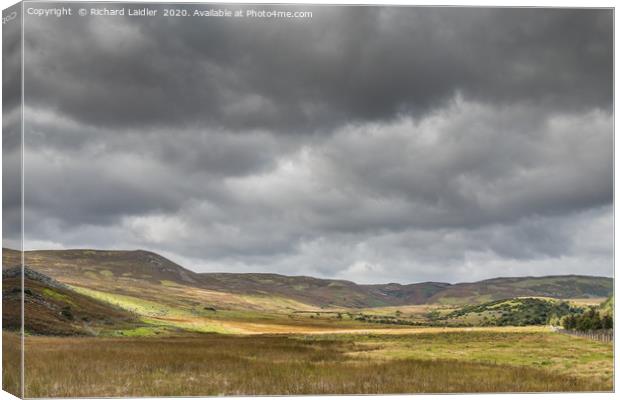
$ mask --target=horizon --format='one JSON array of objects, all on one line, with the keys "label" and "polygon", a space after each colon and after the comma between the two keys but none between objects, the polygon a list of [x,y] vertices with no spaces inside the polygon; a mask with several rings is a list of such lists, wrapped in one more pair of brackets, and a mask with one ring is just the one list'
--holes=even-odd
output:
[{"label": "horizon", "polygon": [[[423,284],[446,284],[450,285],[471,284],[498,279],[524,279],[529,278],[534,279],[575,276],[576,277],[599,278],[614,279],[614,276],[581,274],[575,274],[571,273],[563,274],[559,273],[547,275],[496,276],[473,281],[427,281],[389,282],[361,283],[350,279],[327,277],[321,277],[309,275],[291,275],[269,272],[238,272],[216,271],[197,271],[188,266],[178,262],[170,258],[151,250],[141,249],[112,249],[90,248],[67,248],[65,249],[34,249],[24,250],[23,253],[32,252],[52,252],[75,251],[110,252],[139,252],[150,253],[167,260],[175,264],[181,268],[197,274],[220,274],[243,275],[273,275],[296,278],[308,278],[320,280],[342,281],[351,283],[361,286],[384,285],[398,285],[403,286]],[[12,248],[3,247],[2,251],[7,250],[21,252]],[[29,265],[25,264],[26,268]]]}]

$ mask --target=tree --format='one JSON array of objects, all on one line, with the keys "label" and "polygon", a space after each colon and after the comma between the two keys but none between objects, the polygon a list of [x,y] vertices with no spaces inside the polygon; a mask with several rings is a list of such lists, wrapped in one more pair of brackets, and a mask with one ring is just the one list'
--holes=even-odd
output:
[{"label": "tree", "polygon": [[613,318],[609,315],[603,312],[596,308],[592,307],[579,314],[571,314],[566,316],[561,319],[561,325],[566,329],[583,331],[607,329],[613,329]]},{"label": "tree", "polygon": [[590,316],[585,314],[581,316],[576,318],[576,325],[575,329],[579,330],[580,331],[587,331],[592,329],[592,320]]},{"label": "tree", "polygon": [[604,315],[601,320],[602,329],[613,329],[613,319],[611,315]]},{"label": "tree", "polygon": [[564,316],[561,321],[561,324],[564,329],[571,330],[576,328],[577,321],[576,318],[574,314],[571,314]]},{"label": "tree", "polygon": [[552,315],[551,315],[549,319],[548,324],[552,326],[560,326],[561,324],[561,318],[554,314]]}]

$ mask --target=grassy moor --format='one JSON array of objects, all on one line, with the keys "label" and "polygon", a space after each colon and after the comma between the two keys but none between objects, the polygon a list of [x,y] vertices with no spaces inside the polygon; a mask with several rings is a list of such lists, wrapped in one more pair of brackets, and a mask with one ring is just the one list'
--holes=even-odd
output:
[{"label": "grassy moor", "polygon": [[[25,390],[28,397],[169,396],[213,395],[489,392],[604,391],[612,390],[613,362],[612,344],[554,332],[548,325],[550,317],[572,313],[603,303],[611,291],[611,279],[581,276],[562,276],[539,278],[506,278],[467,284],[432,283],[408,285],[358,285],[352,282],[263,274],[197,274],[150,252],[106,252],[86,250],[26,252],[25,278]],[[4,248],[3,309],[15,311],[19,297],[18,253]],[[5,311],[3,340],[5,354],[9,355],[17,349],[18,316]],[[19,376],[5,364],[3,379],[6,385],[16,385]]]},{"label": "grassy moor", "polygon": [[149,396],[303,394],[483,392],[594,391],[611,390],[611,345],[538,331],[523,332],[507,330],[497,331],[421,333],[402,335],[363,334],[312,335],[264,335],[242,336],[212,334],[159,338],[72,338],[27,337],[26,365],[31,372],[27,379],[27,391],[33,397],[66,396]]}]

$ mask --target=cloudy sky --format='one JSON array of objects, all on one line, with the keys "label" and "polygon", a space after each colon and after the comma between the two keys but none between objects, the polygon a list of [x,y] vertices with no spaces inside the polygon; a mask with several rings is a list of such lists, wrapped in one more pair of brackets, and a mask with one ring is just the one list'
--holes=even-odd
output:
[{"label": "cloudy sky", "polygon": [[[137,18],[117,17],[26,18],[25,123],[25,247],[32,249],[69,248],[150,249],[196,271],[265,272],[347,279],[360,282],[470,281],[489,277],[578,273],[609,276],[613,274],[612,15],[610,10],[300,7],[313,12],[312,19]],[[5,219],[16,209],[7,205]]]}]

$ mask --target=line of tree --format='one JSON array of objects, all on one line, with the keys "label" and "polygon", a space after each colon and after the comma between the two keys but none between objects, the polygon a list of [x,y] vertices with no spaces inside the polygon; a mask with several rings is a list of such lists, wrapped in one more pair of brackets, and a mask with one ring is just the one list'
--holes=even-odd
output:
[{"label": "line of tree", "polygon": [[[581,314],[572,314],[566,315],[560,318],[559,323],[563,328],[569,330],[586,331],[606,329],[613,329],[613,317],[608,313],[604,312],[594,307],[590,307]],[[559,321],[551,321],[552,325],[556,323]]]}]

